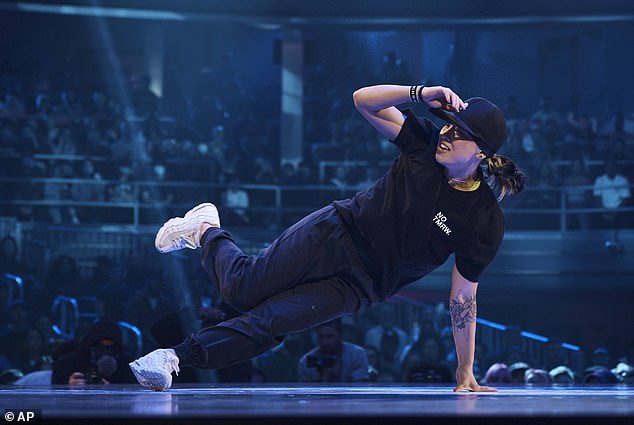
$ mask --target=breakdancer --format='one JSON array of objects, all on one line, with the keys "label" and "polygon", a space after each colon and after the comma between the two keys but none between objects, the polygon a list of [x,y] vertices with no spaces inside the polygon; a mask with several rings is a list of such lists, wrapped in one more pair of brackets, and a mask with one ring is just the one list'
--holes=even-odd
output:
[{"label": "breakdancer", "polygon": [[[200,330],[172,348],[155,350],[129,364],[141,385],[157,390],[165,390],[171,386],[173,372],[184,366],[219,368],[247,360],[279,344],[284,336],[359,310],[363,306],[383,301],[407,284],[418,280],[441,265],[454,253],[449,306],[458,361],[454,391],[496,391],[492,388],[478,385],[473,373],[476,321],[476,293],[480,276],[496,254],[504,234],[504,218],[498,203],[503,197],[523,190],[525,176],[510,159],[495,154],[506,138],[507,128],[503,114],[497,106],[483,98],[462,99],[448,87],[379,85],[358,89],[353,96],[354,104],[363,117],[381,134],[397,146],[400,152],[390,168],[373,186],[349,199],[339,200],[307,216],[283,232],[272,244],[255,255],[245,255],[221,226],[217,208],[210,202],[196,206],[182,217],[168,220],[156,235],[156,248],[163,253],[186,248],[202,248],[202,264],[213,284],[226,302],[242,312],[240,316]],[[395,107],[408,102],[425,102],[433,113],[446,121],[440,130],[430,120],[418,117],[409,109],[403,113]]]}]

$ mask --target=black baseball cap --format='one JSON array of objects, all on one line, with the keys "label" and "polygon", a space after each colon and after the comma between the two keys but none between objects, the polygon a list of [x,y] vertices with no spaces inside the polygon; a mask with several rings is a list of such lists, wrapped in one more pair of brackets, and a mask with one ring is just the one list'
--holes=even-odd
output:
[{"label": "black baseball cap", "polygon": [[475,97],[466,100],[467,108],[458,112],[452,112],[439,108],[431,108],[430,112],[437,116],[445,121],[451,122],[469,134],[487,156],[491,156],[499,149],[506,139],[508,132],[505,118],[501,110],[494,104],[486,99],[479,97]]}]

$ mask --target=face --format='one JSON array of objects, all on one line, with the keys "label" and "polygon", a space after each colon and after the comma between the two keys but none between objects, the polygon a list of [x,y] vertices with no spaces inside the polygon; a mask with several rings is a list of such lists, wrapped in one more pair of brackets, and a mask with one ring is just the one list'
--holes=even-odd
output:
[{"label": "face", "polygon": [[327,354],[337,354],[341,341],[341,337],[339,332],[335,329],[331,327],[324,326],[317,329],[318,346],[322,353]]},{"label": "face", "polygon": [[435,156],[437,162],[445,166],[468,166],[474,163],[478,163],[484,156],[476,142],[465,132],[453,124],[446,124],[441,130]]}]

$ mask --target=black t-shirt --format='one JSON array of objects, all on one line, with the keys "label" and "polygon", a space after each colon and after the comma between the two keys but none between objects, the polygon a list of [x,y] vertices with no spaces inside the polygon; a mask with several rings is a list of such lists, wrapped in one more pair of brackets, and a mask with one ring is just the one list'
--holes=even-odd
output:
[{"label": "black t-shirt", "polygon": [[489,187],[483,182],[477,190],[470,192],[458,191],[448,184],[444,172],[444,167],[436,162],[434,156],[438,138],[439,130],[430,120],[419,118],[409,109],[403,126],[393,143],[400,149],[400,154],[385,175],[367,190],[357,193],[350,199],[335,201],[334,205],[351,234],[365,264],[375,280],[375,290],[382,299],[391,295],[405,285],[423,277],[444,263],[451,253],[455,253],[457,270],[468,280],[477,282],[481,274],[494,257],[502,240],[504,231],[504,217],[495,197]]}]

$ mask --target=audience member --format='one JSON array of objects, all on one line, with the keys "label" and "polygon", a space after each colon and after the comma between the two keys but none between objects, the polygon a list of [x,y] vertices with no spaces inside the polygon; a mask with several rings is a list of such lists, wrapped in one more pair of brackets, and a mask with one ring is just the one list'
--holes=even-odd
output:
[{"label": "audience member", "polygon": [[152,270],[147,267],[142,267],[138,272],[138,277],[136,274],[129,276],[129,280],[134,281],[137,288],[136,292],[124,302],[123,319],[127,322],[138,327],[141,331],[143,336],[143,352],[157,348],[154,341],[150,339],[151,333],[151,327],[157,317],[161,317],[167,312],[174,310],[178,308],[171,294],[170,287],[167,281],[167,277],[162,278],[158,272]]},{"label": "audience member", "polygon": [[508,366],[504,363],[495,363],[490,366],[485,374],[483,381],[485,383],[488,385],[493,384],[504,384],[512,382],[512,376]]},{"label": "audience member", "polygon": [[52,367],[52,362],[51,353],[47,351],[47,347],[41,334],[37,328],[29,327],[19,335],[15,342],[16,346],[14,353],[14,357],[10,359],[12,366],[18,369],[25,375],[32,372],[42,370],[50,370]]},{"label": "audience member", "polygon": [[[591,181],[584,163],[582,159],[575,159],[572,163],[569,175],[564,178],[562,185],[566,187],[566,205],[568,209],[587,208],[591,206],[590,192]],[[586,230],[590,227],[587,213],[575,213],[567,216],[573,221],[571,228],[577,227],[580,230]]]},{"label": "audience member", "polygon": [[258,358],[258,363],[264,377],[265,382],[298,382],[298,367],[299,361],[303,354],[308,349],[308,345],[303,333],[285,335],[282,343]]},{"label": "audience member", "polygon": [[[78,178],[84,180],[73,183],[70,189],[72,200],[79,202],[103,202],[105,199],[105,185],[102,181],[101,175],[96,170],[93,162],[89,160],[83,160],[81,167],[81,171]],[[97,222],[102,221],[103,217],[99,212],[101,208],[83,208],[79,207],[77,213],[79,220],[83,222]]]},{"label": "audience member", "polygon": [[611,373],[615,375],[620,382],[627,385],[631,385],[634,384],[634,367],[628,364],[621,362],[619,362],[616,367],[611,370]]},{"label": "audience member", "polygon": [[7,321],[0,324],[0,353],[4,354],[10,362],[20,357],[19,347],[15,343],[24,335],[25,335],[30,327],[30,320],[28,306],[21,300],[15,300],[7,307]]},{"label": "audience member", "polygon": [[20,276],[25,276],[31,272],[30,268],[22,261],[18,257],[18,245],[17,241],[13,236],[7,235],[0,240],[0,274],[9,273]]},{"label": "audience member", "polygon": [[298,368],[298,377],[301,382],[360,382],[369,381],[367,352],[362,347],[343,341],[341,336],[342,328],[341,320],[337,319],[320,325],[316,328],[317,346],[300,358]]},{"label": "audience member", "polygon": [[511,382],[515,384],[523,384],[524,380],[525,372],[531,367],[527,363],[523,362],[514,362],[509,367],[509,371],[511,375]]},{"label": "audience member", "polygon": [[605,163],[605,172],[597,177],[594,182],[593,195],[600,198],[601,206],[609,211],[602,215],[605,224],[611,227],[622,227],[625,223],[625,214],[618,214],[618,209],[625,206],[630,197],[630,191],[629,182],[627,178],[619,173],[615,160],[609,158]]},{"label": "audience member", "polygon": [[571,369],[565,366],[559,366],[549,371],[551,381],[555,384],[568,385],[572,385],[575,383],[575,379],[574,374]]},{"label": "audience member", "polygon": [[45,200],[52,202],[48,209],[49,220],[54,224],[68,223],[79,224],[76,209],[72,206],[59,206],[54,203],[72,200],[71,189],[71,184],[67,182],[58,180],[66,179],[70,179],[74,177],[74,172],[68,163],[58,163],[53,166],[52,174],[52,178],[57,179],[56,181],[48,181],[44,184],[43,195]]},{"label": "audience member", "polygon": [[619,382],[617,377],[610,369],[603,367],[597,367],[586,371],[586,374],[583,382],[586,384],[615,384]]},{"label": "audience member", "polygon": [[552,99],[548,96],[544,96],[540,99],[539,108],[531,117],[531,123],[537,127],[541,138],[543,138],[544,146],[542,151],[550,156],[557,141],[562,137],[563,125],[563,120],[560,114],[552,106]]},{"label": "audience member", "polygon": [[122,345],[122,333],[117,323],[107,317],[102,317],[91,325],[86,334],[82,339],[79,348],[55,360],[53,366],[52,384],[67,384],[73,386],[81,386],[89,384],[132,383],[137,382],[127,364],[135,359],[130,354],[126,353]]},{"label": "audience member", "polygon": [[549,374],[546,370],[534,368],[530,368],[526,370],[524,378],[526,384],[537,385],[548,385],[552,383],[551,378]]},{"label": "audience member", "polygon": [[52,303],[55,298],[59,295],[74,297],[88,295],[92,295],[93,288],[88,288],[79,272],[79,268],[75,259],[68,255],[60,255],[51,262],[45,281],[43,299],[39,304],[40,311],[45,311]]},{"label": "audience member", "polygon": [[229,225],[247,225],[250,221],[247,211],[249,207],[249,195],[244,189],[240,187],[240,178],[235,174],[231,174],[228,179],[228,188],[221,194],[223,211],[223,222]]},{"label": "audience member", "polygon": [[379,324],[367,330],[364,339],[364,347],[372,346],[379,351],[381,360],[382,374],[392,373],[396,377],[400,376],[401,372],[401,359],[408,340],[407,333],[396,325],[395,306],[389,303],[385,303],[378,306],[379,320]]},{"label": "audience member", "polygon": [[441,383],[453,382],[453,376],[451,371],[447,365],[442,362],[445,357],[444,348],[441,339],[435,334],[421,334],[419,338],[404,354],[402,362],[401,382]]}]

